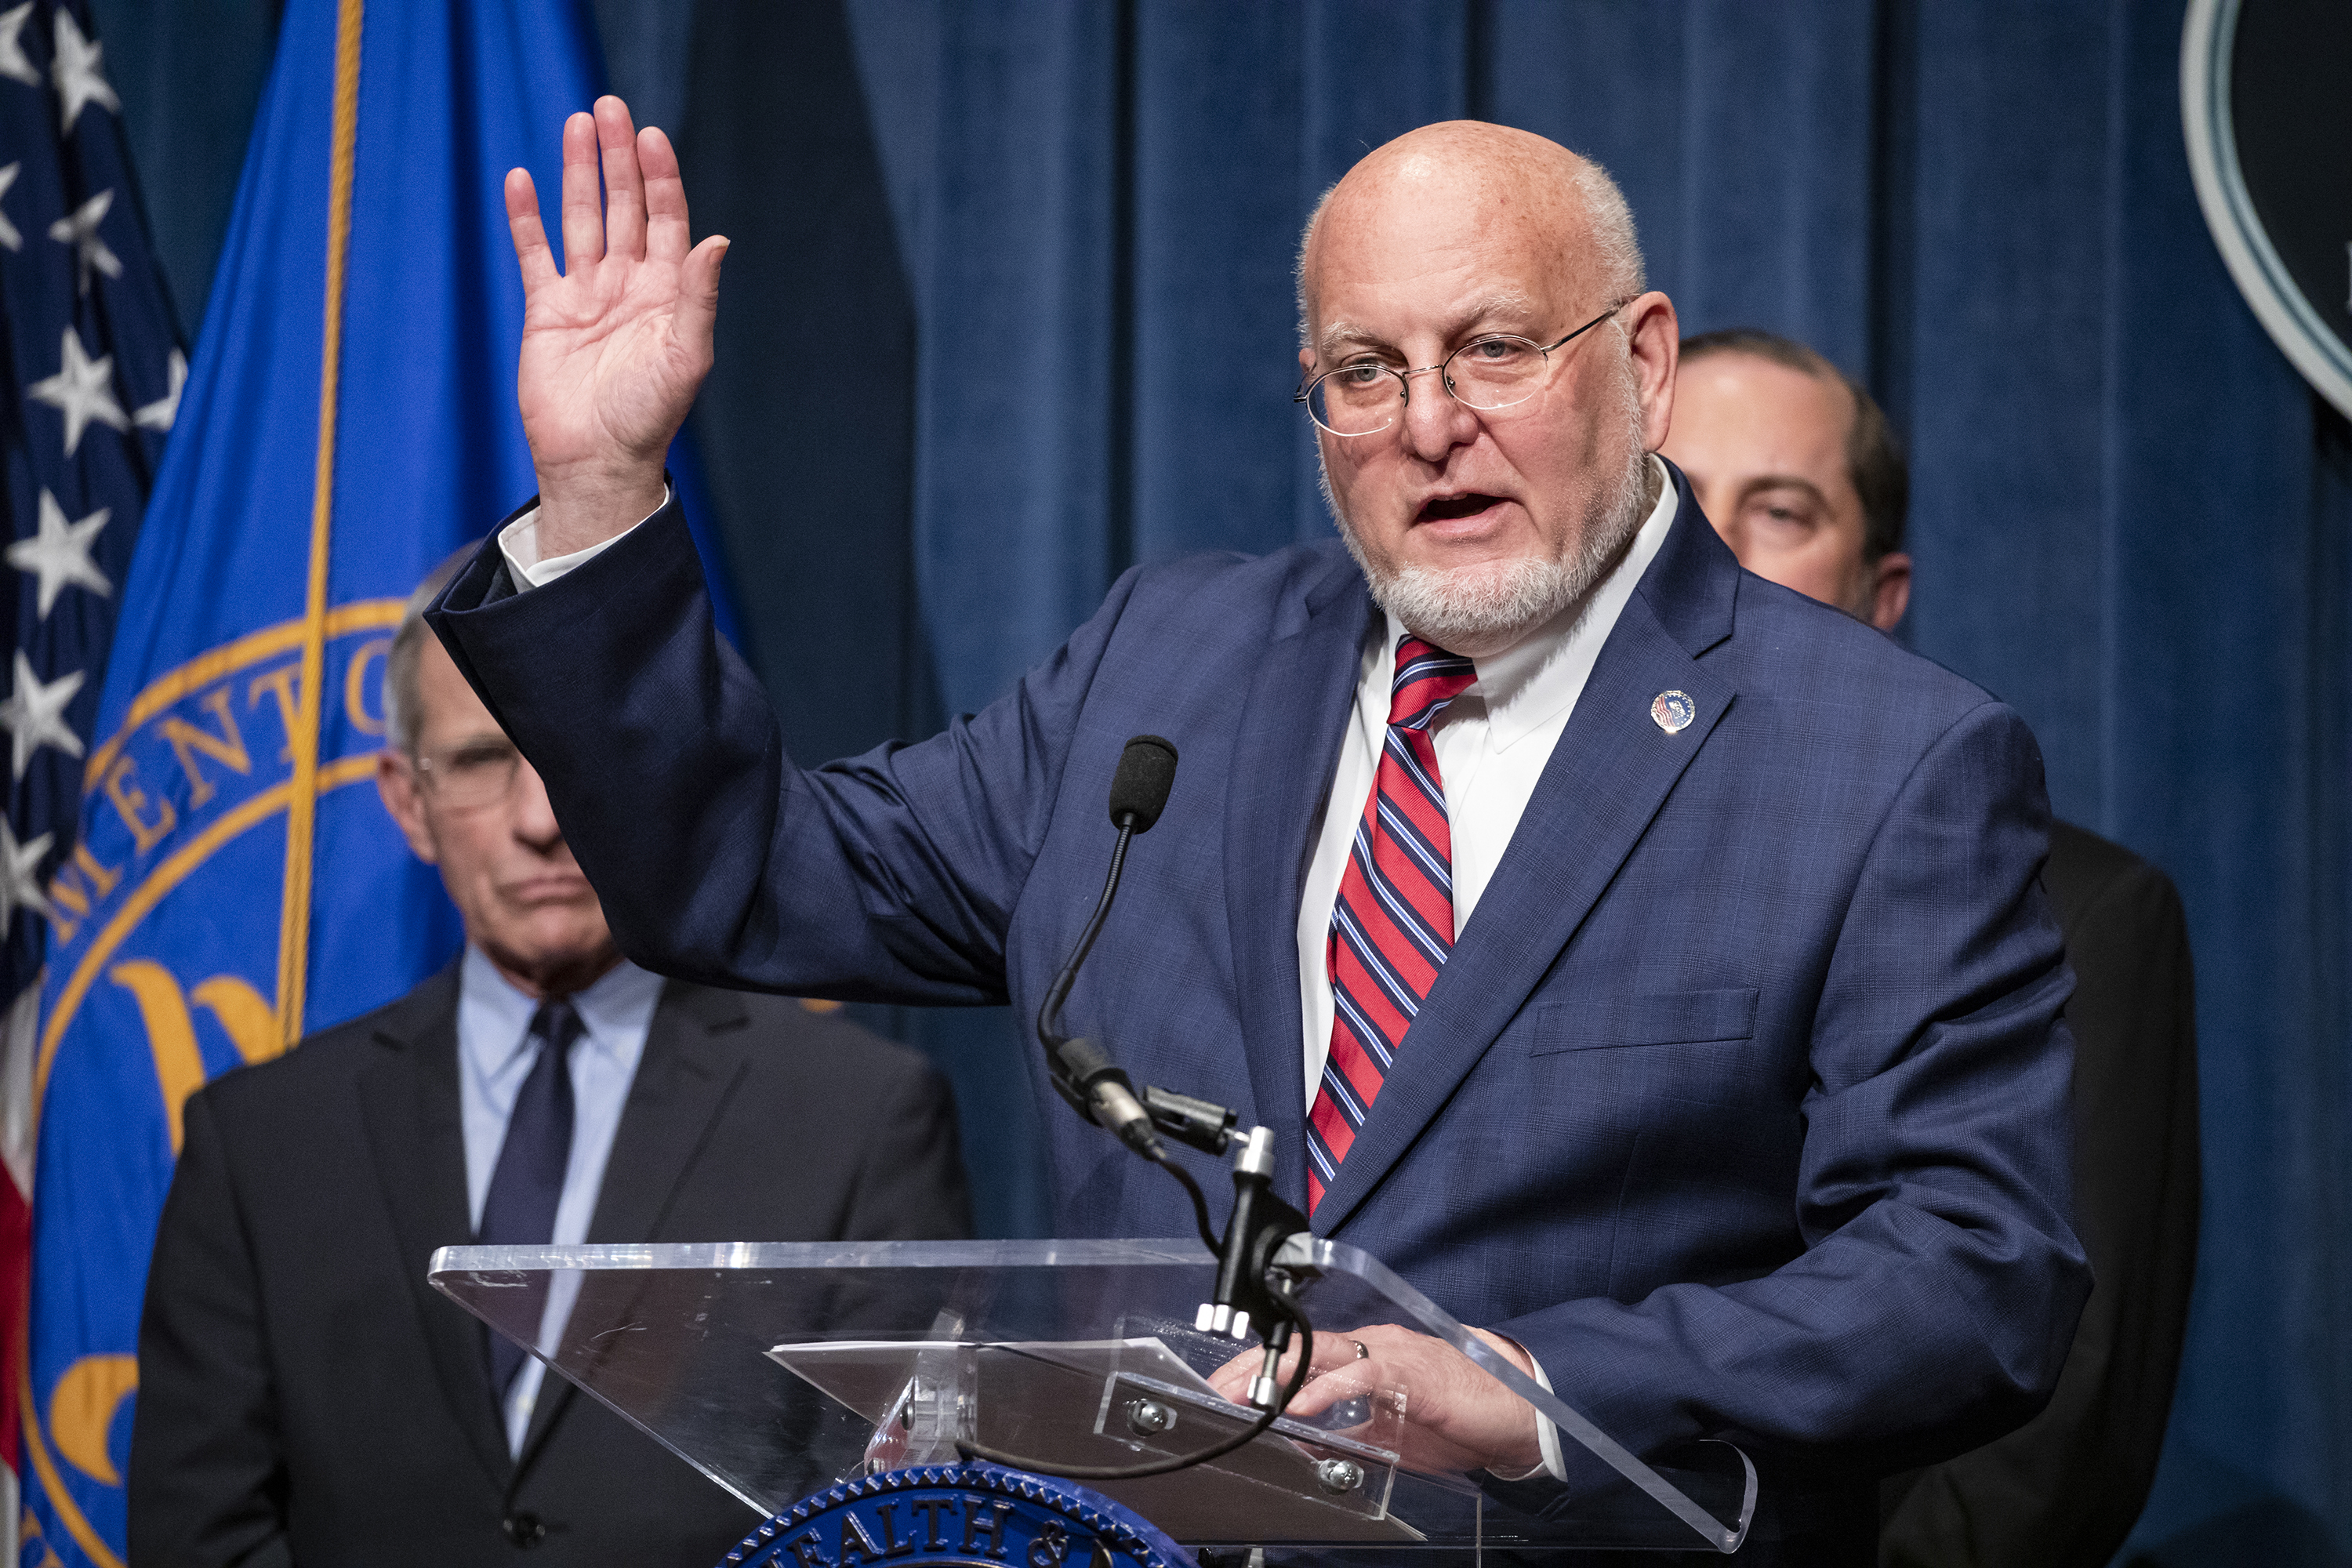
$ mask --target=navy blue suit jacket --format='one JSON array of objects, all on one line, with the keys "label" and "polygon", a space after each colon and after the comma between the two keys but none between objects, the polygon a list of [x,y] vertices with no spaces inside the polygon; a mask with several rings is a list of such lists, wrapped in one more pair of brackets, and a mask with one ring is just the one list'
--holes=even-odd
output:
[{"label": "navy blue suit jacket", "polygon": [[[1680,517],[1612,633],[1510,844],[1314,1224],[1381,1257],[1454,1314],[1525,1343],[1565,1398],[1641,1453],[1727,1436],[1784,1474],[1892,1468],[1982,1441],[2037,1409],[2065,1353],[2089,1278],[2068,1222],[2070,1049],[2057,1015],[2072,984],[2037,876],[2049,820],[2035,742],[2011,710],[1866,627],[1740,571],[1679,477]],[[1097,900],[1113,836],[1104,801],[1125,740],[1141,731],[1171,738],[1182,758],[1164,816],[1131,854],[1125,892],[1066,1011],[1069,1025],[1105,1040],[1135,1078],[1215,1099],[1281,1134],[1280,1187],[1302,1202],[1305,1102],[1295,926],[1303,877],[1375,606],[1337,540],[1258,557],[1206,556],[1128,572],[1097,614],[1006,698],[930,739],[807,771],[791,762],[754,677],[714,637],[694,549],[674,508],[551,586],[515,595],[493,544],[449,588],[431,619],[461,668],[544,776],[564,830],[632,959],[667,974],[800,994],[1034,1008]],[[1058,1106],[1033,1060],[1064,1235],[1188,1235],[1177,1186]],[[1650,716],[1663,690],[1688,695],[1697,718],[1669,735]]]}]

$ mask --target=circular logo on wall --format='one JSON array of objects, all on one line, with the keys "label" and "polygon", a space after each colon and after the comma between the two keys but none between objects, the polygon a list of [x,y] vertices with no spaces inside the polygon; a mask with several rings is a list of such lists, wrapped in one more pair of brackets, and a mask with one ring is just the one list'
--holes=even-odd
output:
[{"label": "circular logo on wall", "polygon": [[722,1568],[860,1568],[869,1563],[961,1564],[975,1568],[1190,1568],[1192,1556],[1132,1511],[1076,1483],[979,1463],[898,1470],[837,1485],[771,1519],[728,1555]]},{"label": "circular logo on wall", "polygon": [[2233,279],[2269,334],[2303,375],[2338,409],[2352,417],[2352,8],[2340,0],[2190,0],[2184,27],[2181,64],[2183,121],[2191,171],[2203,214]]}]

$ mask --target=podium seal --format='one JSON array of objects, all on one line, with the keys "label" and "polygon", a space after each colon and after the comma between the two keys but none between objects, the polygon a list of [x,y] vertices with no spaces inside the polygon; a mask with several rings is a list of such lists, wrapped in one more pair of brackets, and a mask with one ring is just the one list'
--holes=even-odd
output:
[{"label": "podium seal", "polygon": [[977,1463],[897,1470],[836,1485],[770,1519],[728,1555],[720,1568],[881,1568],[885,1564],[961,1564],[987,1568],[1191,1568],[1192,1555],[1131,1510],[1074,1482]]}]

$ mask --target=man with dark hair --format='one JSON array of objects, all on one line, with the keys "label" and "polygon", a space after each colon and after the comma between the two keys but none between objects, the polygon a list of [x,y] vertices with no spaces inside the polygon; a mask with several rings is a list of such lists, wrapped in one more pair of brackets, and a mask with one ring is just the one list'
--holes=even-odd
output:
[{"label": "man with dark hair", "polygon": [[[1679,408],[1669,450],[1713,452],[1734,441],[1748,447],[1763,440],[1804,439],[1801,460],[1790,459],[1770,485],[1751,485],[1737,492],[1719,485],[1699,492],[1710,519],[1748,569],[1886,630],[1900,619],[1907,604],[1912,563],[1902,548],[1908,494],[1907,467],[1882,410],[1865,390],[1810,347],[1776,334],[1742,327],[1685,339],[1678,385],[1689,389],[1700,376],[1708,382],[1694,403]],[[1755,382],[1770,396],[1711,395],[1719,382],[1744,389]]]},{"label": "man with dark hair", "polygon": [[[916,1055],[792,1001],[664,981],[623,960],[534,772],[484,710],[419,617],[447,570],[420,590],[395,637],[386,672],[391,736],[377,778],[386,805],[421,858],[438,867],[467,933],[462,958],[389,1007],[312,1037],[283,1059],[226,1074],[187,1100],[184,1143],[150,1269],[129,1478],[130,1561],[135,1565],[505,1563],[523,1546],[545,1563],[713,1563],[758,1521],[739,1500],[429,1288],[426,1260],[443,1244],[952,1238],[970,1226],[951,1107],[943,1080]],[[543,1343],[567,1308],[560,1286],[549,1291]]]},{"label": "man with dark hair", "polygon": [[[2066,1013],[2074,1035],[2075,1225],[2093,1259],[2096,1283],[2054,1394],[2044,1414],[2007,1437],[1947,1463],[1895,1478],[1884,1489],[1883,1561],[1890,1568],[1950,1568],[2030,1563],[2041,1568],[2100,1568],[2121,1544],[2144,1505],[2158,1455],[2184,1333],[2195,1249],[2199,1184],[2194,1022],[2185,918],[2168,878],[2129,851],[2071,824],[2053,822],[2044,876],[2078,984]],[[1903,546],[1908,472],[1884,416],[1867,392],[1809,347],[1758,330],[1737,329],[1685,339],[1681,352],[1675,424],[1664,451],[1685,470],[1715,525],[1748,570],[1891,632],[1906,612],[1913,574]]]}]

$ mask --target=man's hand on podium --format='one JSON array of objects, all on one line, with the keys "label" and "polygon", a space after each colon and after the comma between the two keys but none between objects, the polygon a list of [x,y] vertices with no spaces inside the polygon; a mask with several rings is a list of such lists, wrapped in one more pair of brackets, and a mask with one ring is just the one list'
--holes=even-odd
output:
[{"label": "man's hand on podium", "polygon": [[729,241],[714,236],[691,247],[688,207],[676,153],[660,129],[635,130],[625,102],[609,95],[568,120],[563,131],[562,213],[565,270],[559,271],[547,238],[531,175],[519,167],[506,176],[505,200],[527,300],[518,379],[518,401],[541,490],[537,540],[541,559],[575,552],[625,531],[662,505],[664,457],[710,365],[719,269]]},{"label": "man's hand on podium", "polygon": [[[1401,1464],[1421,1473],[1468,1472],[1483,1468],[1506,1479],[1522,1478],[1543,1464],[1534,1409],[1443,1341],[1397,1326],[1381,1325],[1340,1332],[1316,1331],[1311,1376],[1286,1414],[1309,1418],[1341,1401],[1387,1386],[1404,1390],[1405,1403]],[[1210,1376],[1211,1384],[1223,1398],[1244,1404],[1250,1381],[1261,1370],[1264,1352],[1254,1349],[1236,1357]],[[1471,1331],[1532,1377],[1534,1369],[1526,1352],[1514,1342],[1482,1330]],[[1276,1377],[1285,1383],[1297,1365],[1296,1347],[1284,1357]]]}]

